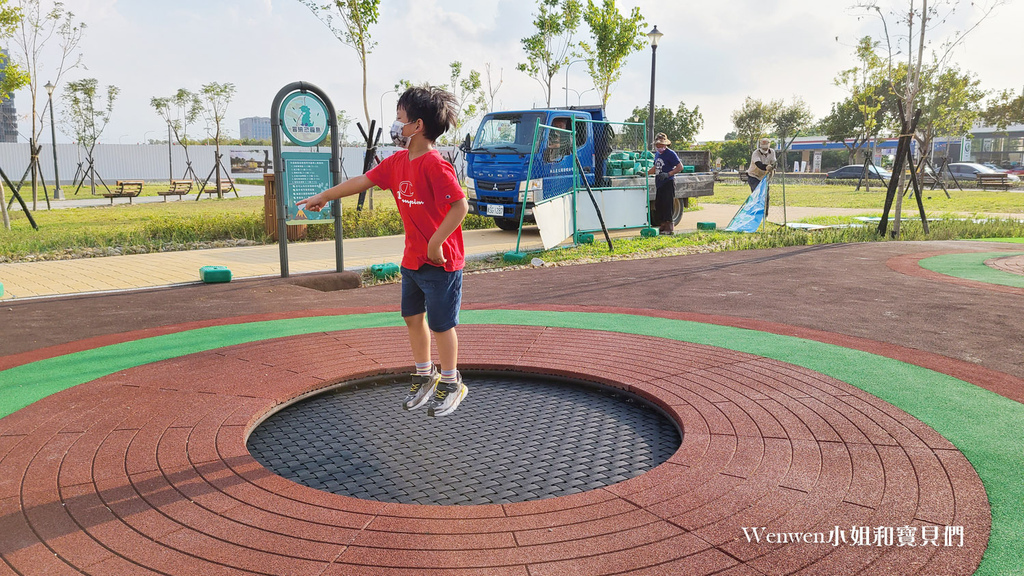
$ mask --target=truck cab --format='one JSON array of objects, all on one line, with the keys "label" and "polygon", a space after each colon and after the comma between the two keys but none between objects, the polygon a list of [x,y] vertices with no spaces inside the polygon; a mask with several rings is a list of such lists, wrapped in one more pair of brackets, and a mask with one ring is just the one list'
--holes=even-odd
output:
[{"label": "truck cab", "polygon": [[[596,173],[602,173],[595,164],[597,157],[603,157],[596,148],[603,139],[594,130],[600,131],[602,125],[589,122],[576,122],[574,131],[573,117],[582,120],[604,120],[603,108],[540,109],[489,113],[482,120],[471,148],[466,154],[469,182],[468,197],[470,213],[493,217],[498,227],[507,230],[517,229],[522,216],[525,222],[534,222],[532,210],[535,201],[571,190],[574,176],[572,149],[573,143],[578,147],[582,172],[593,185]],[[537,154],[533,158],[533,167],[529,166],[537,125],[552,126],[573,132],[569,134],[545,128],[540,129]],[[526,214],[522,214],[524,196]]]}]

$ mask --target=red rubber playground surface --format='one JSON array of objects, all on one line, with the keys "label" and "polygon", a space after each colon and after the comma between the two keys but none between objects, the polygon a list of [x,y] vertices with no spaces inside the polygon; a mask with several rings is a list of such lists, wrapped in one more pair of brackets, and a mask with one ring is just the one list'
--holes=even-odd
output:
[{"label": "red rubber playground surface", "polygon": [[[1020,314],[1019,296],[904,273],[892,262],[925,253],[922,246],[842,246],[831,252],[800,250],[721,254],[468,276],[460,339],[460,366],[568,376],[619,388],[657,404],[682,430],[682,445],[669,461],[633,479],[570,496],[500,505],[422,506],[361,500],[314,490],[272,474],[247,454],[246,438],[265,416],[296,398],[354,378],[409,370],[405,330],[393,304],[395,286],[322,294],[278,281],[29,303],[10,307],[26,336],[0,356],[0,385],[5,397],[0,431],[0,574],[791,574],[1011,574],[1021,569],[1021,454],[1024,384],[1009,352],[987,350],[983,327],[952,323],[955,314],[974,314],[984,323],[993,305]],[[927,288],[971,311],[934,308],[940,319],[885,321],[922,307],[862,286],[883,278],[898,296]],[[81,319],[41,346],[26,341],[29,334],[54,328],[61,310]],[[154,303],[179,293],[193,301],[154,313]],[[923,334],[934,323],[958,342],[939,345]],[[787,283],[797,268],[805,271],[807,291]],[[88,322],[91,311],[117,308],[106,321]],[[861,334],[876,324],[890,331],[872,339]],[[963,243],[935,243],[950,253],[965,251]],[[755,292],[776,301],[773,308],[759,307]],[[808,296],[819,290],[828,296],[808,306]],[[946,346],[958,346],[972,356],[960,359]],[[688,301],[668,299],[683,290]]]}]

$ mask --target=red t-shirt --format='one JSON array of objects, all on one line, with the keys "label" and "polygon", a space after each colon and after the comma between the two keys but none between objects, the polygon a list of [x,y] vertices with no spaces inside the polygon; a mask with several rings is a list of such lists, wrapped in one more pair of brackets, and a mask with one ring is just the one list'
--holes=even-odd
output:
[{"label": "red t-shirt", "polygon": [[[432,150],[410,161],[408,151],[402,150],[388,157],[365,175],[381,189],[392,190],[405,228],[405,247],[402,262],[403,267],[415,270],[426,264],[434,265],[427,256],[428,243],[449,211],[451,204],[464,198],[464,193],[452,165],[443,159],[437,150]],[[443,242],[442,251],[446,259],[444,269],[450,272],[460,270],[464,267],[465,256],[461,225]]]}]

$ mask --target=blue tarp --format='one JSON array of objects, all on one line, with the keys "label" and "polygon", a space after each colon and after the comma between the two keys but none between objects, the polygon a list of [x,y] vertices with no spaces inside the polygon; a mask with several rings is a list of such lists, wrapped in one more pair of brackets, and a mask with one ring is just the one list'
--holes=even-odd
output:
[{"label": "blue tarp", "polygon": [[736,232],[743,232],[752,233],[757,231],[765,217],[765,210],[768,182],[769,178],[765,177],[753,191],[726,228],[725,231]]}]

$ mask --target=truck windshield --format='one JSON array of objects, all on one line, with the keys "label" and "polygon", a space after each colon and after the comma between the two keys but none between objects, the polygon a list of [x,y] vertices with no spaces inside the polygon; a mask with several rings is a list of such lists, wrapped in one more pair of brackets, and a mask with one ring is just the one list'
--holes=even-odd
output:
[{"label": "truck windshield", "polygon": [[487,116],[481,124],[474,142],[472,151],[496,154],[529,154],[533,143],[534,131],[537,120],[546,117],[543,113],[500,113]]}]

